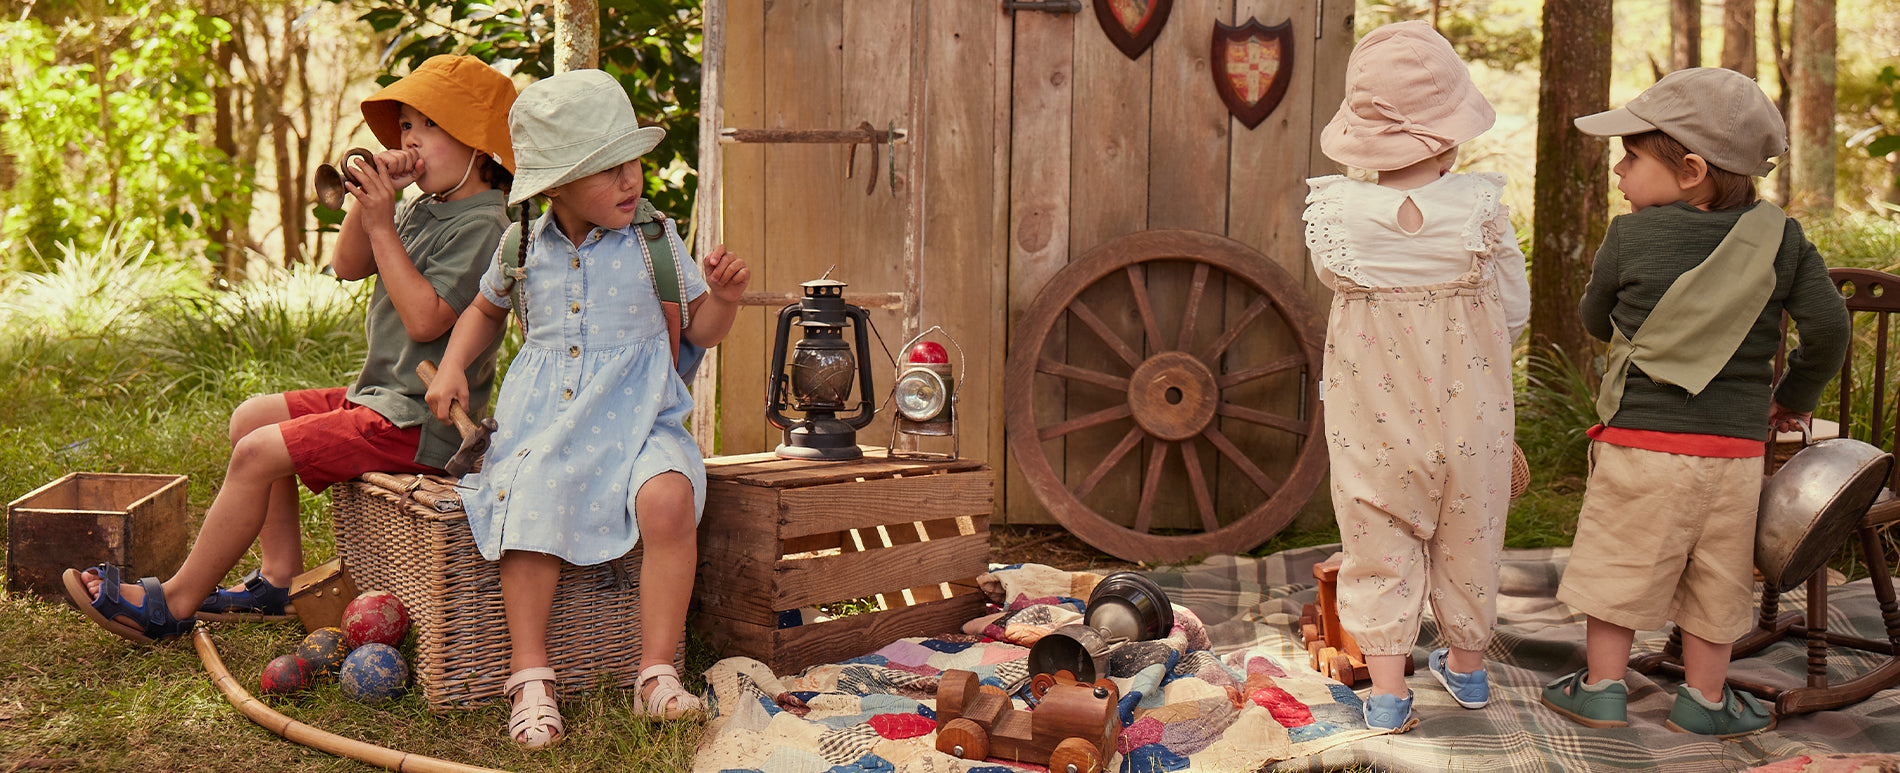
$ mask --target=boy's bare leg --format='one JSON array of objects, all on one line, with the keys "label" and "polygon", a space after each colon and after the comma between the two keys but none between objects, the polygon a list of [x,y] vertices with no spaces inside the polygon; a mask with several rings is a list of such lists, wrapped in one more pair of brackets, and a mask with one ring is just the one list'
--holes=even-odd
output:
[{"label": "boy's bare leg", "polygon": [[1733,643],[1715,644],[1685,631],[1682,636],[1683,660],[1686,683],[1697,690],[1708,700],[1721,702],[1727,672],[1731,661]]},{"label": "boy's bare leg", "polygon": [[[294,465],[280,431],[273,424],[246,435],[233,449],[224,484],[209,509],[189,555],[176,574],[162,584],[171,614],[180,621],[194,616],[198,607],[256,539],[265,522],[266,508],[263,504],[273,486],[294,477]],[[143,588],[135,584],[121,584],[121,595],[128,604],[136,606],[143,602]],[[87,571],[84,576],[92,596],[97,599],[99,581],[96,575]]]},{"label": "boy's bare leg", "polygon": [[[636,498],[636,512],[640,529],[640,540],[644,547],[640,581],[641,670],[654,665],[670,664],[683,636],[697,565],[697,534],[692,484],[681,473],[669,472],[656,476],[643,485]],[[650,693],[654,682],[648,682],[641,697]]]},{"label": "boy's bare leg", "polygon": [[1372,694],[1384,694],[1403,698],[1410,693],[1405,680],[1405,666],[1411,655],[1367,655],[1366,660],[1368,671],[1373,684]]},{"label": "boy's bare leg", "polygon": [[[260,569],[264,578],[276,587],[287,588],[296,575],[303,571],[300,516],[295,478],[274,483],[266,499],[265,519],[258,538],[258,544],[261,556]],[[234,448],[245,436],[262,427],[278,424],[291,418],[285,395],[280,393],[257,396],[244,401],[233,413],[230,424],[230,439]],[[230,590],[242,590],[242,585],[235,585]]]},{"label": "boy's bare leg", "polygon": [[1585,684],[1596,684],[1605,680],[1621,680],[1625,676],[1635,630],[1607,622],[1594,617],[1588,617],[1586,627],[1586,656],[1588,668]]},{"label": "boy's bare leg", "polygon": [[546,646],[548,622],[563,562],[557,555],[529,551],[509,550],[504,553],[500,562],[499,573],[510,642],[510,672],[548,666]]}]

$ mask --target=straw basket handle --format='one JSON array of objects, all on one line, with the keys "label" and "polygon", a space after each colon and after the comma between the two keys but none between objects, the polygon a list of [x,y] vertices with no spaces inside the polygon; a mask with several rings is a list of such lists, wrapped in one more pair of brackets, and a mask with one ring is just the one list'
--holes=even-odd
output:
[{"label": "straw basket handle", "polygon": [[1515,500],[1521,497],[1528,489],[1530,473],[1526,457],[1520,446],[1514,443],[1512,447],[1511,470],[1510,499]]}]

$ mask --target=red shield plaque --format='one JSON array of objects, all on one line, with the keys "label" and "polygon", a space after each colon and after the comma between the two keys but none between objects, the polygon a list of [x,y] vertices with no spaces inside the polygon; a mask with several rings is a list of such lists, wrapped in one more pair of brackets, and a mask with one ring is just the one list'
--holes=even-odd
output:
[{"label": "red shield plaque", "polygon": [[1216,22],[1209,59],[1216,88],[1232,114],[1251,130],[1275,110],[1288,88],[1294,56],[1294,41],[1290,19],[1271,28],[1250,17],[1248,22],[1237,27]]},{"label": "red shield plaque", "polygon": [[1097,18],[1106,36],[1130,59],[1137,59],[1156,39],[1170,13],[1173,0],[1093,0]]}]

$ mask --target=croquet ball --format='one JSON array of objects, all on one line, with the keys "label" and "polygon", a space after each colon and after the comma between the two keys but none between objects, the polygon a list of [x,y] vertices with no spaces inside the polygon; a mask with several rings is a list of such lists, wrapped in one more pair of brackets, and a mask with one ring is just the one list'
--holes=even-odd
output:
[{"label": "croquet ball", "polygon": [[349,697],[363,703],[379,703],[400,696],[405,690],[408,680],[408,666],[394,646],[373,642],[357,648],[344,660],[339,676],[340,689]]},{"label": "croquet ball", "polygon": [[300,691],[310,686],[314,680],[314,671],[308,662],[302,658],[292,654],[280,655],[268,663],[263,670],[260,679],[261,691],[268,694],[288,694]]},{"label": "croquet ball", "polygon": [[359,595],[346,606],[341,621],[347,644],[353,649],[368,643],[380,643],[392,646],[398,645],[408,633],[409,619],[406,609],[398,597],[386,591],[372,591]]},{"label": "croquet ball", "polygon": [[336,627],[326,627],[310,633],[302,641],[298,647],[296,655],[308,663],[315,676],[334,676],[352,649],[346,643],[343,630]]}]

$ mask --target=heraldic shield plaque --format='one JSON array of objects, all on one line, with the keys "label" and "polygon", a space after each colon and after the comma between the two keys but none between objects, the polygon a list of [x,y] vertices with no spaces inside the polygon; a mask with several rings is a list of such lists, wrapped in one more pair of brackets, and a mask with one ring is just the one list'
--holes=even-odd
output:
[{"label": "heraldic shield plaque", "polygon": [[1254,128],[1276,109],[1289,86],[1294,55],[1291,19],[1269,28],[1251,17],[1244,25],[1232,26],[1216,22],[1209,59],[1216,88],[1231,113],[1249,129]]},{"label": "heraldic shield plaque", "polygon": [[1093,0],[1098,21],[1106,35],[1129,59],[1137,59],[1157,38],[1171,11],[1173,0]]}]

